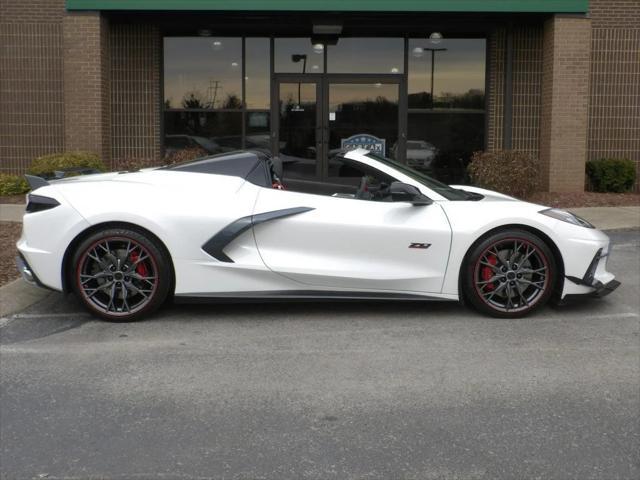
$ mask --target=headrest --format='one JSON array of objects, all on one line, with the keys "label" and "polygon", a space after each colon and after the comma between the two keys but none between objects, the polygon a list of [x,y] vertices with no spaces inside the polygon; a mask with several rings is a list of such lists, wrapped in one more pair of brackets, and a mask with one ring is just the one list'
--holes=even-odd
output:
[{"label": "headrest", "polygon": [[272,166],[273,170],[273,172],[278,178],[282,179],[283,177],[283,164],[281,158],[278,156],[273,156],[271,159]]}]

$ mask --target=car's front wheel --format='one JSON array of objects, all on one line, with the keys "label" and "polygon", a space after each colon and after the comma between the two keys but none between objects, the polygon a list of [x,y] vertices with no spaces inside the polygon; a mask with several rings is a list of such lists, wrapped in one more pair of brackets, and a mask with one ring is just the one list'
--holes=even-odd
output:
[{"label": "car's front wheel", "polygon": [[474,246],[467,258],[463,279],[463,287],[466,298],[480,311],[499,318],[515,318],[522,317],[545,305],[554,291],[557,271],[554,257],[548,246],[538,237],[526,231],[515,229],[510,229],[493,234]]},{"label": "car's front wheel", "polygon": [[166,299],[170,286],[170,265],[166,255],[160,245],[148,235],[133,229],[123,228],[110,228],[92,234],[82,241],[76,250],[72,260],[74,290],[85,306],[94,314],[108,321],[134,321],[156,310]]}]

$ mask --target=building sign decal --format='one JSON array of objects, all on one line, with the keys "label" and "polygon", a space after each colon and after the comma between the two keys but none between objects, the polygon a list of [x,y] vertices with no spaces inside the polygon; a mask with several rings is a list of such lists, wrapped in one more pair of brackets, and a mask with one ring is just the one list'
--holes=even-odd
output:
[{"label": "building sign decal", "polygon": [[370,134],[357,134],[341,140],[341,148],[344,150],[352,150],[360,148],[365,149],[382,156],[385,156],[386,140],[382,139]]}]

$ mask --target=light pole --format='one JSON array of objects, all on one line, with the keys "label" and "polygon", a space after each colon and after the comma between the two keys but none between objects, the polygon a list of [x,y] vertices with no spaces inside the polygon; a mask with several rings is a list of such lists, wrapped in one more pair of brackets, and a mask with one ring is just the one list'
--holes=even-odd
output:
[{"label": "light pole", "polygon": [[[302,74],[306,73],[307,54],[293,54],[291,58],[292,58],[292,62],[297,63],[301,61],[303,62]],[[298,107],[300,107],[301,101],[301,82],[298,82]]]},{"label": "light pole", "polygon": [[435,53],[448,50],[445,48],[437,48],[423,47],[422,50],[427,50],[431,52],[431,86],[430,90],[431,100],[431,107],[433,110],[434,102],[434,83],[435,61]]}]

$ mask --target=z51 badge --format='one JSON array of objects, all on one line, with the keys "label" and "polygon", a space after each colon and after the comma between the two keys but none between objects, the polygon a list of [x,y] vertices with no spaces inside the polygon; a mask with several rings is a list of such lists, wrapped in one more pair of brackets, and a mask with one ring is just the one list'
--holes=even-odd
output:
[{"label": "z51 badge", "polygon": [[409,248],[420,249],[428,249],[431,245],[432,244],[426,243],[411,243],[409,246]]}]

